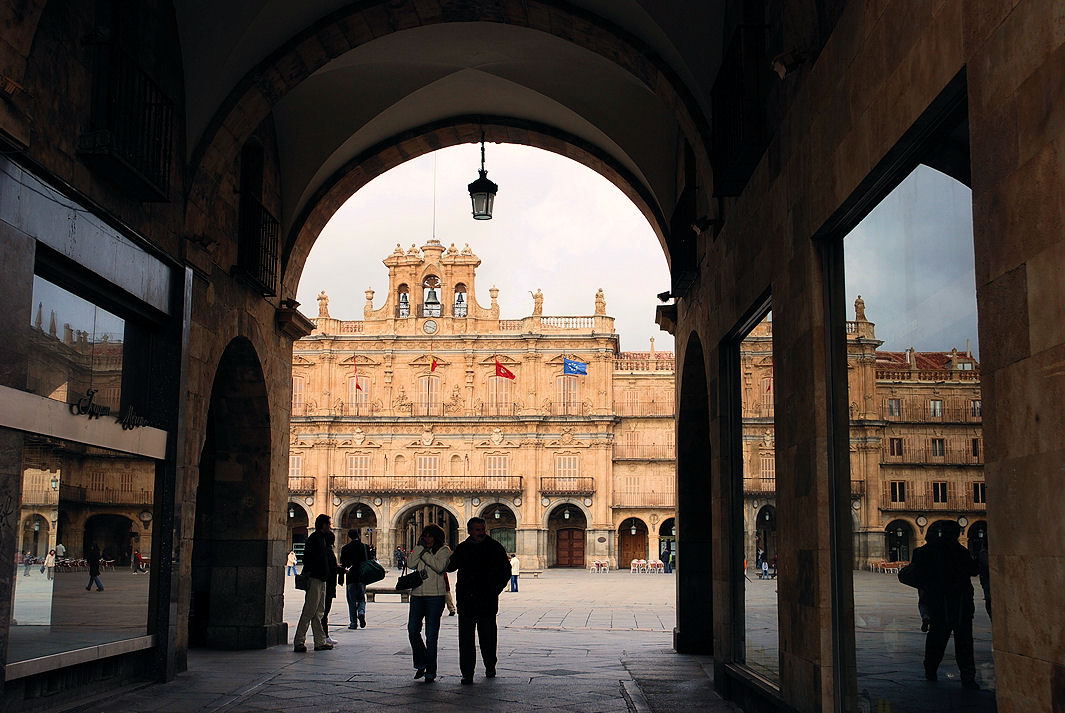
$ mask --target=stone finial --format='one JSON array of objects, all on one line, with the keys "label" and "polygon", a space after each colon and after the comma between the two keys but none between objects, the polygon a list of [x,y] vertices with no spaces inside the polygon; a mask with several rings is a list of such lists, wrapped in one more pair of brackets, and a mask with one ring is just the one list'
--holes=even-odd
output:
[{"label": "stone finial", "polygon": [[454,243],[451,243],[449,247],[446,252],[447,255],[454,255],[459,253],[457,252],[459,252]]},{"label": "stone finial", "polygon": [[365,301],[364,308],[364,319],[368,319],[371,315],[373,311],[373,299],[376,292],[371,288],[367,288],[364,292]]},{"label": "stone finial", "polygon": [[606,307],[605,294],[602,288],[599,288],[595,296],[595,315],[606,315]]},{"label": "stone finial", "polygon": [[395,255],[401,256],[405,253],[404,252],[400,244],[398,242],[392,254]]},{"label": "stone finial", "polygon": [[406,254],[412,256],[418,256],[419,252],[418,247],[413,242],[411,246],[407,251]]},{"label": "stone finial", "polygon": [[541,289],[538,288],[535,293],[529,292],[533,299],[533,307],[532,316],[542,316],[543,300],[543,295]]},{"label": "stone finial", "polygon": [[38,308],[34,324],[37,329],[43,331],[43,303],[39,302]]},{"label": "stone finial", "polygon": [[854,303],[855,313],[855,320],[862,322],[867,321],[865,310],[865,303],[860,294],[858,295]]},{"label": "stone finial", "polygon": [[489,290],[491,302],[491,306],[493,307],[497,306],[497,300],[499,289],[493,285]]},{"label": "stone finial", "polygon": [[473,255],[473,252],[468,243],[467,242],[461,252],[462,255]]},{"label": "stone finial", "polygon": [[54,310],[50,310],[49,329],[49,334],[53,337],[57,335],[57,325],[56,314]]},{"label": "stone finial", "polygon": [[372,304],[374,298],[375,292],[372,288],[368,288],[364,291],[364,295],[366,302]]},{"label": "stone finial", "polygon": [[328,319],[330,316],[328,308],[329,300],[327,293],[323,290],[318,294],[317,299],[319,307],[319,312],[318,317]]},{"label": "stone finial", "polygon": [[654,337],[650,337],[650,357],[653,358],[655,357],[655,339]]},{"label": "stone finial", "polygon": [[68,322],[63,324],[64,333],[63,340],[65,344],[69,345],[73,345],[74,341],[74,331]]}]

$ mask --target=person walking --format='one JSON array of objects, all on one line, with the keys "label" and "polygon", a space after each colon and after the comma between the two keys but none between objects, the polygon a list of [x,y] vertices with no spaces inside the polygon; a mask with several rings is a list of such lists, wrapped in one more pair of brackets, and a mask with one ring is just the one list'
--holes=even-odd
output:
[{"label": "person walking", "polygon": [[925,640],[924,670],[927,681],[936,681],[938,669],[943,657],[947,642],[953,633],[955,648],[955,655],[959,668],[963,687],[974,690],[980,688],[975,679],[974,645],[973,641],[974,593],[971,578],[978,575],[978,561],[957,541],[962,528],[954,521],[942,521],[930,534],[927,544],[915,549],[910,564],[898,573],[900,582],[923,591],[923,598],[929,621],[929,630]]},{"label": "person walking", "polygon": [[86,559],[89,569],[89,581],[85,588],[88,592],[95,583],[98,591],[103,591],[104,587],[100,578],[100,571],[101,555],[100,550],[96,543],[92,543],[86,555]]},{"label": "person walking", "polygon": [[360,625],[365,629],[366,623],[365,617],[366,605],[365,585],[359,580],[359,572],[361,563],[367,561],[368,555],[365,545],[361,543],[358,529],[349,529],[348,534],[349,542],[342,547],[340,556],[341,576],[344,577],[346,597],[349,614],[349,629],[358,629]]},{"label": "person walking", "polygon": [[48,581],[49,580],[53,580],[54,576],[56,560],[56,552],[54,549],[49,551],[49,552],[45,558],[44,565]]},{"label": "person walking", "polygon": [[286,565],[286,576],[295,576],[297,572],[296,568],[297,562],[297,558],[294,550],[290,550],[287,556]]},{"label": "person walking", "polygon": [[[422,583],[411,591],[408,621],[408,634],[411,645],[416,679],[424,677],[427,683],[434,681],[437,675],[437,655],[440,621],[445,604],[447,588],[445,573],[452,551],[446,544],[446,536],[441,527],[430,523],[423,529],[418,545],[412,550],[408,559],[408,566],[421,575]],[[424,620],[425,636],[424,642],[421,633]]]},{"label": "person walking", "polygon": [[769,579],[769,565],[768,560],[763,557],[761,561],[761,570],[760,579]]},{"label": "person walking", "polygon": [[486,523],[482,518],[474,517],[467,522],[469,537],[457,546],[448,563],[447,571],[458,571],[457,594],[461,683],[465,685],[472,684],[476,657],[474,634],[476,630],[487,678],[496,677],[496,658],[498,597],[510,580],[511,570],[506,551],[502,545],[487,534]]},{"label": "person walking", "polygon": [[518,592],[518,580],[521,571],[519,558],[517,557],[516,553],[511,553],[510,558],[510,592]]},{"label": "person walking", "polygon": [[34,560],[33,554],[28,550],[25,555],[23,560],[24,566],[23,576],[30,576],[30,570],[33,564]]},{"label": "person walking", "polygon": [[328,650],[333,649],[333,645],[327,642],[321,619],[324,613],[327,584],[331,571],[328,540],[326,536],[329,532],[330,520],[329,515],[319,514],[315,520],[315,530],[307,539],[304,554],[302,576],[305,582],[305,603],[293,638],[294,652],[301,653],[308,651],[305,642],[308,625],[312,631],[315,651]]},{"label": "person walking", "polygon": [[404,552],[401,547],[397,546],[394,551],[393,556],[394,562],[396,569],[400,570],[406,568]]},{"label": "person walking", "polygon": [[326,585],[326,591],[322,621],[322,626],[326,636],[325,640],[329,644],[334,646],[339,642],[329,635],[328,616],[331,610],[332,601],[336,598],[338,586],[342,581],[341,570],[334,551],[335,537],[332,531],[327,531],[326,538],[328,546],[327,553],[330,565],[330,573]]}]

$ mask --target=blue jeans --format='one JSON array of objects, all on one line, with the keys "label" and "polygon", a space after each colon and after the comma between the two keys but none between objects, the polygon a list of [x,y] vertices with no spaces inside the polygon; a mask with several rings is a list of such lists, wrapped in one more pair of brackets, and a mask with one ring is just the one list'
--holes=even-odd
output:
[{"label": "blue jeans", "polygon": [[511,586],[510,591],[515,592],[519,591],[518,588],[518,579],[519,575],[515,575],[511,574]]},{"label": "blue jeans", "polygon": [[100,579],[99,575],[90,575],[89,582],[85,589],[89,590],[94,583],[98,590],[103,590],[104,588],[101,580]]},{"label": "blue jeans", "polygon": [[355,625],[358,616],[365,616],[366,609],[365,590],[365,585],[359,583],[345,585],[346,593],[346,598],[349,611],[349,626]]},{"label": "blue jeans", "polygon": [[295,576],[297,573],[295,565],[286,565],[286,576]]},{"label": "blue jeans", "polygon": [[[413,665],[415,669],[425,669],[428,674],[435,675],[437,671],[437,645],[441,618],[445,605],[445,596],[411,596],[408,623],[408,632],[413,654]],[[425,622],[425,641],[423,642],[421,634],[423,618]]]}]

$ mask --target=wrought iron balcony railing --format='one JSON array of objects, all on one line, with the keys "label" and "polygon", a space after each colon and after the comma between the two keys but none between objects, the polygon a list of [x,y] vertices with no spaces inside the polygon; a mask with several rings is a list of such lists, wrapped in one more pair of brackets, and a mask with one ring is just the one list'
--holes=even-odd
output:
[{"label": "wrought iron balcony railing", "polygon": [[279,244],[279,222],[260,202],[249,196],[242,195],[240,202],[239,240],[238,251],[238,267],[240,276],[253,283],[264,295],[276,295],[278,275],[280,253]]},{"label": "wrought iron balcony railing", "polygon": [[522,476],[513,475],[501,476],[468,475],[452,476],[368,475],[366,476],[330,476],[330,487],[333,494],[402,493],[429,494],[442,493],[507,493],[520,494],[522,490]]},{"label": "wrought iron balcony railing", "polygon": [[983,460],[982,452],[973,455],[972,450],[962,449],[948,449],[938,450],[931,448],[906,448],[904,443],[903,452],[893,455],[888,448],[881,452],[881,464],[918,465],[983,465]]},{"label": "wrought iron balcony railing", "polygon": [[618,460],[624,459],[637,460],[672,460],[676,458],[675,447],[671,444],[666,445],[648,444],[635,444],[615,443],[613,450],[613,459]]},{"label": "wrought iron balcony railing", "polygon": [[543,495],[593,495],[595,491],[595,478],[588,476],[548,476],[540,478],[540,490]]},{"label": "wrought iron balcony railing", "polygon": [[626,491],[613,491],[613,507],[676,507],[676,496],[675,491],[667,489],[654,490],[634,492]]},{"label": "wrought iron balcony railing", "polygon": [[615,401],[614,407],[616,415],[633,417],[646,416],[671,416],[675,414],[675,407],[672,401],[645,401],[635,402]]},{"label": "wrought iron balcony railing", "polygon": [[86,503],[136,505],[151,507],[154,501],[154,491],[146,489],[129,490],[114,488],[97,488],[60,484],[59,500]]},{"label": "wrought iron balcony railing", "polygon": [[297,494],[314,494],[316,490],[316,480],[314,476],[289,476],[288,481],[288,489],[290,493]]}]

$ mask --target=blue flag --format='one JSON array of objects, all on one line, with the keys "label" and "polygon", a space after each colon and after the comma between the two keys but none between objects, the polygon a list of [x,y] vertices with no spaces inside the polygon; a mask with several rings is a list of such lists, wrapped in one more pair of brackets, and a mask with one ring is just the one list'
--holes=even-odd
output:
[{"label": "blue flag", "polygon": [[583,362],[568,359],[564,357],[564,362],[563,373],[570,375],[587,375],[587,370],[588,364]]}]

